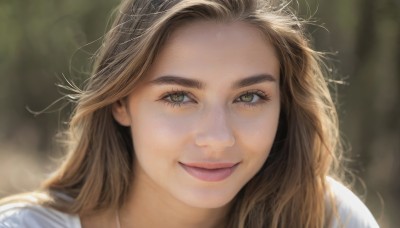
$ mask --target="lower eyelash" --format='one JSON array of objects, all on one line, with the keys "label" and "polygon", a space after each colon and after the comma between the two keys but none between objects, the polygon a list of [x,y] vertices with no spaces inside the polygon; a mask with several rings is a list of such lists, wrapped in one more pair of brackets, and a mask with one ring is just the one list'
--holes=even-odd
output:
[{"label": "lower eyelash", "polygon": [[176,94],[180,94],[188,97],[193,100],[190,95],[190,93],[185,91],[179,90],[173,90],[171,91],[166,93],[162,95],[160,99],[158,100],[164,102],[166,104],[171,106],[172,107],[179,107],[186,102],[176,102],[170,101],[166,99],[167,97]]},{"label": "lower eyelash", "polygon": [[[257,95],[260,99],[264,101],[268,101],[270,100],[270,96],[264,92],[260,90],[254,90],[250,91],[247,91],[239,96],[239,97],[247,94],[252,94]],[[246,102],[243,104],[250,105],[257,105],[257,103],[246,103]]]},{"label": "lower eyelash", "polygon": [[[181,107],[185,102],[178,102],[168,101],[166,98],[169,96],[176,94],[180,94],[188,97],[194,101],[195,102],[190,93],[186,91],[180,90],[173,90],[164,94],[163,94],[159,100],[160,101],[164,102],[166,105],[170,105],[172,107]],[[252,107],[259,105],[261,103],[263,103],[271,100],[270,96],[264,92],[260,90],[252,90],[248,91],[245,91],[247,92],[241,94],[240,96],[242,96],[246,94],[253,94],[258,96],[262,101],[262,102],[251,103],[245,102],[239,102],[242,104],[247,106]]]},{"label": "lower eyelash", "polygon": [[163,102],[163,103],[172,107],[179,107],[184,103],[180,102],[176,102],[170,101],[163,99],[159,100]]}]

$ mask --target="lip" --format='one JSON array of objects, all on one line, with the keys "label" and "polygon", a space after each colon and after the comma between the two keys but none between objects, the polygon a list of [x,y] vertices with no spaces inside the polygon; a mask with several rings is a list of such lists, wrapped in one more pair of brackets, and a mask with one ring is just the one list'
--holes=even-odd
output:
[{"label": "lip", "polygon": [[200,180],[208,182],[216,182],[221,181],[228,178],[235,170],[239,164],[240,163],[183,163],[179,162],[179,163],[184,170],[189,174],[194,177]]}]

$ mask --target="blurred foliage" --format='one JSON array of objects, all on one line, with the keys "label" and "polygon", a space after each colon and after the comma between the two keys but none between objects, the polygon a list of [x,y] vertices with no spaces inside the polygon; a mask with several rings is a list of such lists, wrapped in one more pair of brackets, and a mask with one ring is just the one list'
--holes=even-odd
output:
[{"label": "blurred foliage", "polygon": [[[1,106],[0,119],[0,140],[5,141],[11,140],[19,146],[25,146],[36,151],[45,151],[49,149],[49,141],[57,130],[57,125],[60,119],[59,115],[40,115],[36,118],[26,110],[41,111],[47,107],[61,95],[55,84],[64,83],[63,76],[77,81],[89,71],[90,57],[100,44],[100,39],[103,34],[112,8],[119,2],[107,0],[87,1],[65,1],[37,0],[33,1],[13,0],[13,1],[0,1],[0,30],[2,34],[0,38],[0,102]],[[61,102],[51,108],[54,112],[64,104]],[[63,111],[60,115],[66,115]]]},{"label": "blurred foliage", "polygon": [[[46,172],[42,166],[49,156],[60,150],[54,140],[54,135],[64,126],[61,120],[66,120],[70,111],[69,106],[59,111],[66,102],[60,102],[36,117],[27,108],[37,111],[42,110],[61,97],[62,92],[55,84],[64,82],[63,75],[79,84],[84,80],[90,70],[91,57],[99,46],[113,8],[118,4],[118,0],[77,1],[37,0],[33,1],[15,0],[0,0],[0,170],[4,173],[0,177],[0,196],[34,186],[35,181],[23,184],[10,179],[17,179],[27,174]],[[365,194],[366,202],[383,227],[397,227],[400,223],[397,212],[400,208],[400,184],[397,177],[400,172],[400,96],[400,0],[335,0],[300,0],[291,2],[298,10],[303,18],[311,18],[315,21],[307,26],[312,42],[317,50],[326,52],[333,75],[345,80],[346,84],[339,86],[338,105],[342,130],[345,140],[352,147],[349,151],[350,167],[353,172],[364,180],[368,190]],[[17,172],[10,176],[13,167],[20,170],[24,167],[25,172]],[[361,191],[360,183],[356,183],[356,188]],[[9,165],[15,162],[21,165]]]}]

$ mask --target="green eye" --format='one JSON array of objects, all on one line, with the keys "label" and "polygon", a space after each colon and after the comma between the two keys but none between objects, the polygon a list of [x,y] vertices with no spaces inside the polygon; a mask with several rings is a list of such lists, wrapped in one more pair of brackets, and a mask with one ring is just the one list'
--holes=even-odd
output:
[{"label": "green eye", "polygon": [[179,103],[183,102],[185,98],[185,94],[181,93],[177,93],[169,95],[170,96],[170,100],[173,102]]},{"label": "green eye", "polygon": [[253,101],[254,97],[254,94],[249,93],[247,94],[241,95],[239,98],[241,102],[249,102]]},{"label": "green eye", "polygon": [[190,103],[196,103],[196,102],[191,96],[188,92],[182,91],[174,91],[168,93],[161,98],[162,101],[173,106],[179,106],[184,105]]},{"label": "green eye", "polygon": [[236,98],[234,102],[236,103],[240,103],[251,106],[260,104],[270,100],[269,96],[262,91],[258,90],[253,90],[255,91],[247,91],[247,92],[242,94]]}]

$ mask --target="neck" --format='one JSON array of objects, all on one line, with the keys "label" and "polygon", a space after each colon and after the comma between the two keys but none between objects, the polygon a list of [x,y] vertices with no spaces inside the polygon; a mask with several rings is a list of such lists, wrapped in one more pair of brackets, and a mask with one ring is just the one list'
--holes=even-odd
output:
[{"label": "neck", "polygon": [[205,228],[224,227],[225,222],[225,218],[229,208],[229,204],[221,208],[196,208],[179,201],[166,192],[159,192],[152,184],[145,181],[134,181],[131,191],[130,196],[125,204],[121,209],[119,213],[120,217],[121,228],[140,227],[174,227],[178,228],[182,227],[189,228]]}]

